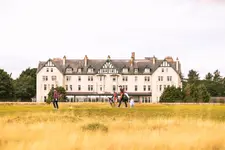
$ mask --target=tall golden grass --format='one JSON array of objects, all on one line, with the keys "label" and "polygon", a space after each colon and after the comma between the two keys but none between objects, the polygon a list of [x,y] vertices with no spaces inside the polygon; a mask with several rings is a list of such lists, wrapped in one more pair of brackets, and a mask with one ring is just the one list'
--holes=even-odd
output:
[{"label": "tall golden grass", "polygon": [[71,111],[60,112],[60,111],[53,112],[51,111],[47,112],[26,113],[22,115],[8,114],[0,117],[0,150],[115,150],[141,150],[145,149],[150,150],[193,150],[197,149],[208,150],[225,150],[225,126],[224,122],[218,122],[210,120],[201,120],[188,117],[188,118],[175,117],[166,119],[161,117],[144,119],[143,118],[119,116],[115,117],[99,116],[94,116],[88,117],[84,115],[75,114]]}]

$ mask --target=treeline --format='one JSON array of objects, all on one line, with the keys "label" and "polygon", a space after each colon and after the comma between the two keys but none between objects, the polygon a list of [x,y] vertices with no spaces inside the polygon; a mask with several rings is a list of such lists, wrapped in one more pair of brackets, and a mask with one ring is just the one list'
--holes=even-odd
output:
[{"label": "treeline", "polygon": [[36,93],[36,68],[27,68],[26,70],[22,71],[22,72],[18,78],[14,80],[13,78],[12,80],[11,74],[9,74],[5,71],[2,69],[0,69],[0,101],[31,101],[31,98],[35,97]]},{"label": "treeline", "polygon": [[[225,97],[225,77],[221,76],[219,71],[217,70],[213,73],[209,73],[205,75],[205,78],[201,80],[198,72],[194,70],[190,70],[187,79],[182,79],[183,84],[182,88],[171,87],[167,87],[164,91],[160,98],[160,102],[209,102],[211,97]],[[4,69],[0,69],[0,101],[31,101],[31,98],[35,97],[36,93],[36,74],[37,68],[28,68],[23,71],[17,79],[13,80],[10,74],[3,70]]]},{"label": "treeline", "polygon": [[183,82],[183,86],[182,88],[170,87],[166,88],[160,98],[160,102],[210,102],[224,102],[224,99],[214,100],[212,101],[211,97],[225,97],[225,77],[221,76],[219,71],[217,69],[214,73],[210,73],[210,72],[206,74],[204,79],[201,80],[198,72],[194,70],[190,70],[187,79],[183,79],[182,84]]}]

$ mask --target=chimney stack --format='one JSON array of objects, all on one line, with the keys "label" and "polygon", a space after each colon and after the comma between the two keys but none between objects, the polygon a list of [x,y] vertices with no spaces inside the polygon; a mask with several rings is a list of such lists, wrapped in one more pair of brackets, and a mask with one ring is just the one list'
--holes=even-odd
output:
[{"label": "chimney stack", "polygon": [[179,71],[179,60],[177,56],[176,63],[176,70]]},{"label": "chimney stack", "polygon": [[153,64],[157,63],[156,62],[156,58],[157,57],[153,56]]},{"label": "chimney stack", "polygon": [[132,68],[134,63],[135,57],[135,52],[132,52],[130,63],[130,64]]},{"label": "chimney stack", "polygon": [[88,59],[87,55],[85,55],[84,60],[84,66],[87,67]]},{"label": "chimney stack", "polygon": [[67,65],[66,64],[66,56],[64,56],[63,59],[63,66]]}]

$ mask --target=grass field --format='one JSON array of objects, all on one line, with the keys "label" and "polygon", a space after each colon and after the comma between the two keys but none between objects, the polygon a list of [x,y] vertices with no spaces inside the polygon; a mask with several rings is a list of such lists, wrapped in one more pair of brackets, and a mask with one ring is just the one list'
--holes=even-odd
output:
[{"label": "grass field", "polygon": [[138,104],[133,108],[111,108],[108,104],[98,103],[86,103],[60,104],[60,110],[53,110],[52,105],[5,104],[0,104],[0,150],[78,150],[82,149],[89,150],[112,150],[116,149],[131,150],[153,149],[156,150],[193,150],[197,149],[208,150],[225,150],[225,105],[182,105]]}]

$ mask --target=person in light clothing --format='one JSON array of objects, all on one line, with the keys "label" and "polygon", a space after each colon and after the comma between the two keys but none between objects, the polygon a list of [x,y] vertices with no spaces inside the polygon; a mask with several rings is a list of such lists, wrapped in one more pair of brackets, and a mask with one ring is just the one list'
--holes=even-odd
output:
[{"label": "person in light clothing", "polygon": [[130,108],[133,108],[134,106],[134,101],[133,97],[130,97]]}]

